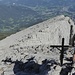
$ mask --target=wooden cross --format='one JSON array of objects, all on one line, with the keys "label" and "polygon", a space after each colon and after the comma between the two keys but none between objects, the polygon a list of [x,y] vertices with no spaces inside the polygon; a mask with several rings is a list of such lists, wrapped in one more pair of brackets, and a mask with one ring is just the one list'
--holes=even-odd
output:
[{"label": "wooden cross", "polygon": [[49,46],[54,48],[55,46],[57,49],[61,48],[60,53],[60,61],[61,67],[63,65],[63,61],[64,53],[64,48],[67,47],[67,48],[71,47],[75,47],[74,45],[75,35],[75,33],[73,36],[73,25],[71,25],[70,28],[70,36],[69,41],[69,45],[64,45],[64,38],[62,38],[62,45],[53,45]]},{"label": "wooden cross", "polygon": [[[56,47],[56,48],[59,48],[60,46],[61,50],[60,50],[60,65],[62,66],[63,65],[63,58],[64,58],[64,49],[65,47],[73,47],[71,45],[64,45],[64,38],[62,38],[62,45],[51,45],[50,47],[53,47],[53,48]],[[73,46],[74,47],[74,46]]]}]

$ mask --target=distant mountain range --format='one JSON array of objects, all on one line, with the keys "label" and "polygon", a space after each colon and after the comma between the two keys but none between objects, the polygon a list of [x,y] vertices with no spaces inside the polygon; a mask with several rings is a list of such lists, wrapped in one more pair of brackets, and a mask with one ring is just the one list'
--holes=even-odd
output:
[{"label": "distant mountain range", "polygon": [[3,35],[2,38],[6,35],[13,33],[14,33],[28,27],[41,22],[42,21],[43,21],[56,16],[59,15],[63,14],[68,16],[71,17],[75,22],[75,8],[74,10],[75,6],[75,0],[0,0],[0,34]]}]

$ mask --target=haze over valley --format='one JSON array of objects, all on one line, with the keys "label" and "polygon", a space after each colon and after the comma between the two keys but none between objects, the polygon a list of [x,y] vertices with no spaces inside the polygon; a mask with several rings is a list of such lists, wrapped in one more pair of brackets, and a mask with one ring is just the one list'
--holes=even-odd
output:
[{"label": "haze over valley", "polygon": [[58,15],[62,15],[61,14],[71,17],[75,22],[75,8],[74,10],[75,6],[75,1],[73,0],[0,0],[0,39],[2,39],[11,34],[17,32],[26,28],[33,25],[41,22],[45,20],[49,19]]}]

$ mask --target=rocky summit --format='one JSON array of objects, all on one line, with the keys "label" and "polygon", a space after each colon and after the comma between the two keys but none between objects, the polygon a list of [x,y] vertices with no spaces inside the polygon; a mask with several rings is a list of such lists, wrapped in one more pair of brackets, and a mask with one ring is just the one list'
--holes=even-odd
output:
[{"label": "rocky summit", "polygon": [[[70,18],[63,15],[61,15],[43,22],[32,26],[26,29],[11,35],[0,41],[0,75],[69,75],[69,73],[74,74],[74,70],[71,66],[71,61],[72,63],[71,59],[70,61],[67,61],[67,57],[68,59],[71,55],[71,57],[73,56],[73,52],[74,48],[67,48],[67,51],[65,51],[64,56],[64,64],[61,68],[60,63],[60,50],[56,49],[58,48],[53,48],[53,49],[49,46],[52,45],[61,45],[62,43],[62,38],[65,38],[65,45],[69,45],[70,33],[70,27],[72,24],[73,28],[73,33],[75,33],[75,27],[74,23]],[[70,65],[66,64],[66,62],[68,63],[70,62]],[[67,65],[69,66],[65,66],[65,64]],[[70,72],[72,69],[72,73]],[[69,70],[67,69],[70,68]],[[64,70],[65,68],[65,72]]]}]

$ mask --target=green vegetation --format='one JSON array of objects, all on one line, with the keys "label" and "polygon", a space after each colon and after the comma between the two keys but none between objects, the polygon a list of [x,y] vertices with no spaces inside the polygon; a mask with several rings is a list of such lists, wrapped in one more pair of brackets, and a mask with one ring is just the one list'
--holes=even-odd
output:
[{"label": "green vegetation", "polygon": [[38,23],[51,18],[56,16],[59,15],[63,14],[70,17],[75,21],[75,8],[74,10],[75,6],[75,0],[4,0],[0,1],[0,38],[2,39],[13,33],[17,32],[23,29]]},{"label": "green vegetation", "polygon": [[9,35],[16,33],[14,32],[0,32],[0,40],[1,40],[7,37],[7,36],[11,36]]}]

